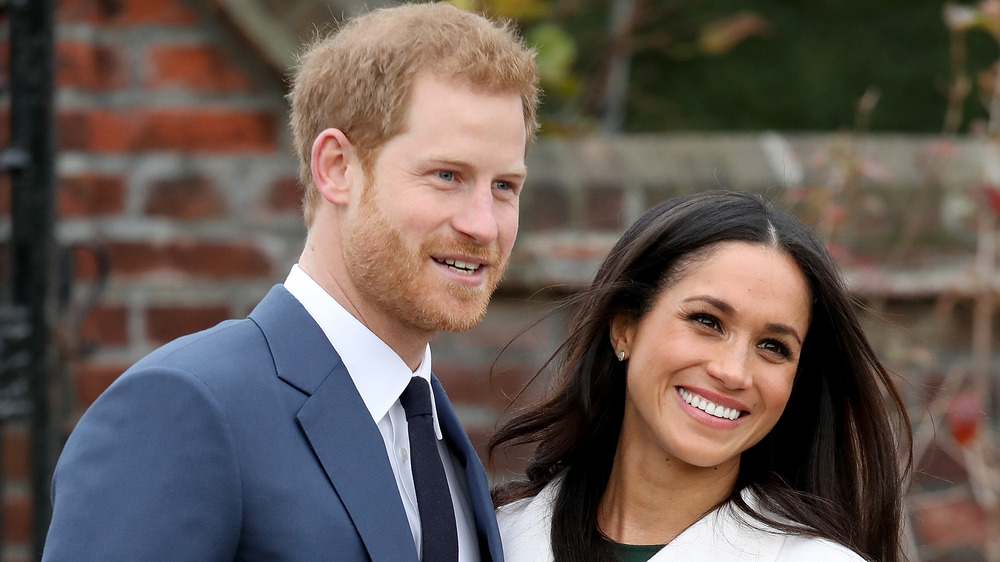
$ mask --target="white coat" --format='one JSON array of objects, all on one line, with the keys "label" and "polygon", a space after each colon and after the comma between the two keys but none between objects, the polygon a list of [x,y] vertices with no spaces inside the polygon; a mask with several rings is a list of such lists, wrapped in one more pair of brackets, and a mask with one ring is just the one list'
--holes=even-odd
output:
[{"label": "white coat", "polygon": [[[708,514],[685,530],[651,558],[650,562],[663,562],[681,560],[706,560],[716,562],[864,562],[863,558],[846,547],[830,541],[755,528],[737,516],[735,506],[725,505]],[[553,560],[550,541],[552,513],[561,478],[552,480],[536,497],[525,498],[500,507],[497,512],[504,554],[506,562],[549,562]],[[748,492],[746,498],[752,500]]]}]

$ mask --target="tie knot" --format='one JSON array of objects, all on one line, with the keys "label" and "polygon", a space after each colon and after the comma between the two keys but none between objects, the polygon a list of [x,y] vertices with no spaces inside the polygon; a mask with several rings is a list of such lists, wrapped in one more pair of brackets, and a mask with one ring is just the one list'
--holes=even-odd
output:
[{"label": "tie knot", "polygon": [[414,376],[411,380],[403,392],[400,397],[400,401],[406,413],[406,417],[408,420],[413,417],[423,415],[432,415],[432,410],[429,385],[427,381],[419,376]]}]

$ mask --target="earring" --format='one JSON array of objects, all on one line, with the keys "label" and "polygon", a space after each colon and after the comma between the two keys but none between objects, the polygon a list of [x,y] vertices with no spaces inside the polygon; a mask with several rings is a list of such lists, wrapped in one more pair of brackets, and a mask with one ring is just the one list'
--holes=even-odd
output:
[{"label": "earring", "polygon": [[626,353],[624,350],[620,350],[617,356],[619,361],[624,361]]}]

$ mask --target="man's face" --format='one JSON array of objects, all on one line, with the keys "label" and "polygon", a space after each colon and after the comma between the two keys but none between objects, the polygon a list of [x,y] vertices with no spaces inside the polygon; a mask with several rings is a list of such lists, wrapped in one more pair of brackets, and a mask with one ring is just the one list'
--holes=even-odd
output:
[{"label": "man's face", "polygon": [[526,137],[521,101],[517,94],[487,94],[460,83],[422,73],[414,83],[405,130],[383,146],[364,181],[364,191],[344,227],[344,255],[350,277],[366,307],[386,321],[405,329],[428,332],[465,330],[475,325],[484,314],[490,297],[507,266],[518,227],[518,199],[525,175],[524,157]]}]

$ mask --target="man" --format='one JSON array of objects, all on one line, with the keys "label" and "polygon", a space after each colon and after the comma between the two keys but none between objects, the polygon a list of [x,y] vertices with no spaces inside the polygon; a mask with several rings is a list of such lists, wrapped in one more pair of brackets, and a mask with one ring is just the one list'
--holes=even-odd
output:
[{"label": "man", "polygon": [[[532,55],[508,30],[446,4],[420,4],[376,11],[347,24],[340,32],[309,47],[301,59],[291,94],[293,134],[301,165],[308,233],[303,253],[283,284],[274,287],[247,319],[230,321],[171,343],[144,358],[119,378],[83,416],[64,448],[53,481],[53,515],[44,560],[304,560],[503,560],[484,471],[439,382],[430,373],[429,340],[437,330],[466,330],[479,321],[506,266],[517,229],[518,195],[525,177],[524,153],[536,127],[537,81]],[[416,415],[418,401],[431,405]]]}]

